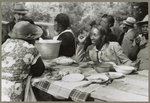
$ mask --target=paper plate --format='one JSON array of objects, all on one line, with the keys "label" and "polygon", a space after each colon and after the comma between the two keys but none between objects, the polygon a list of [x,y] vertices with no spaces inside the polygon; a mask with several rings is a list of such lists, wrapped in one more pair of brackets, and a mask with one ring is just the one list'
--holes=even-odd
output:
[{"label": "paper plate", "polygon": [[119,78],[124,77],[124,74],[123,73],[113,72],[108,72],[110,76],[112,79],[116,79]]},{"label": "paper plate", "polygon": [[109,79],[106,75],[101,73],[102,74],[94,74],[90,76],[86,77],[89,81],[97,82],[101,83],[99,82],[104,82],[108,80]]},{"label": "paper plate", "polygon": [[84,79],[84,75],[76,73],[72,74],[69,74],[63,77],[62,80],[62,81],[73,82],[82,81]]}]

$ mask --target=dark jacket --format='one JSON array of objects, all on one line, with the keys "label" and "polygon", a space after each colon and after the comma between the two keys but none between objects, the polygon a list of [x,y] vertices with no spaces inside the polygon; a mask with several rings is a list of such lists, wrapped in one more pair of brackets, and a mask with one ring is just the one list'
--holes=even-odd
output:
[{"label": "dark jacket", "polygon": [[[2,25],[2,44],[9,38],[10,38],[8,35],[9,32],[11,32],[15,24],[16,24],[15,19],[13,19],[13,20],[8,23],[9,24]],[[20,21],[28,21],[32,24],[34,24],[34,21],[31,19],[27,17],[22,18]]]}]

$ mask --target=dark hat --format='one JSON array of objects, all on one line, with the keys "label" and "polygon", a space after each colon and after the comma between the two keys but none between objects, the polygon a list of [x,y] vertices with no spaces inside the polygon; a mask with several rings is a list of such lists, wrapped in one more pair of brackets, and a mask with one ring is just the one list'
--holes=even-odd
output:
[{"label": "dark hat", "polygon": [[8,34],[11,38],[15,38],[29,40],[37,39],[38,38],[42,35],[43,31],[39,26],[32,24],[27,21],[19,21],[21,22],[17,22],[14,26],[12,32]]},{"label": "dark hat", "polygon": [[13,13],[14,12],[15,13],[26,14],[27,12],[28,11],[23,3],[16,3],[14,7]]}]

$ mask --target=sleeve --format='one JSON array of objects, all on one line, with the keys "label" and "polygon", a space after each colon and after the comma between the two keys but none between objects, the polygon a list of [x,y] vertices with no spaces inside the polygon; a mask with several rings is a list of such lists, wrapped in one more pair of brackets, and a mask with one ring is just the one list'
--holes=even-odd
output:
[{"label": "sleeve", "polygon": [[137,55],[140,49],[138,45],[137,46],[134,39],[131,50],[132,51],[129,55],[129,58],[134,61],[135,60],[137,59]]},{"label": "sleeve", "polygon": [[42,75],[45,69],[45,67],[41,57],[39,57],[34,65],[31,66],[30,75],[31,73],[32,77],[37,77]]},{"label": "sleeve", "polygon": [[76,50],[76,61],[79,62],[89,61],[90,60],[89,53],[89,49],[87,48],[86,52],[84,49],[84,45],[80,44],[78,44]]},{"label": "sleeve", "polygon": [[124,39],[122,43],[122,48],[124,52],[128,57],[132,51],[133,39],[132,39],[128,37],[124,37]]},{"label": "sleeve", "polygon": [[32,75],[32,77],[36,77],[41,76],[45,69],[45,67],[41,57],[38,50],[36,48],[32,48],[34,49],[31,49],[33,54],[33,58],[30,71],[30,75]]},{"label": "sleeve", "polygon": [[115,42],[114,48],[113,48],[117,58],[118,58],[118,62],[119,60],[121,64],[130,65],[130,66],[134,66],[133,62],[125,55],[120,45],[118,44],[120,43]]}]

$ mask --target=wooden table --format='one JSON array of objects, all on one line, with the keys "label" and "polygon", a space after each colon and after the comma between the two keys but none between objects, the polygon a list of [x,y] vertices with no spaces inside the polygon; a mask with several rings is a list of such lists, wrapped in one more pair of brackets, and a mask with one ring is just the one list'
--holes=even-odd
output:
[{"label": "wooden table", "polygon": [[[91,93],[91,97],[94,98],[95,101],[106,101],[110,102],[108,101],[115,102],[113,101],[130,102],[147,102],[149,101],[148,97],[149,93],[148,86],[148,70],[143,70],[145,71],[139,71],[137,72],[139,73],[135,74],[126,75],[125,78],[117,79],[116,79],[110,84],[106,86],[98,86],[100,87]],[[62,66],[62,68],[66,68],[66,67],[70,68],[73,66]],[[60,64],[58,67],[61,68]]]},{"label": "wooden table", "polygon": [[148,87],[148,70],[144,70],[146,71],[139,72],[139,74],[126,75],[126,77],[121,79],[117,79],[112,82],[113,83],[107,86],[98,88],[96,91],[91,93],[91,97],[95,98],[95,101],[118,101],[129,102],[133,102],[137,101],[140,102],[144,101],[148,101],[148,90],[149,92]]}]

